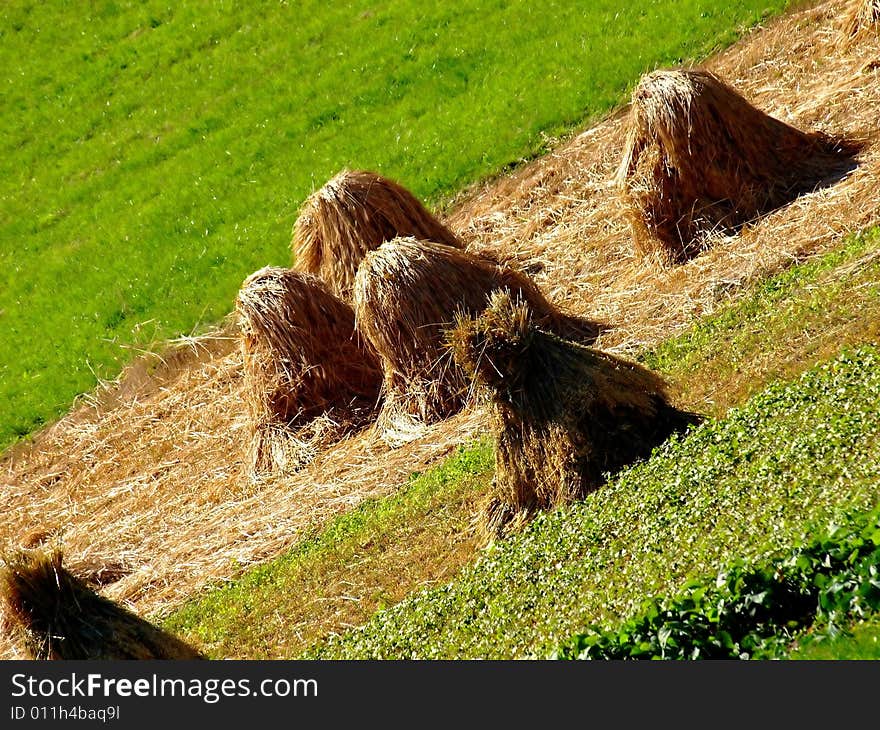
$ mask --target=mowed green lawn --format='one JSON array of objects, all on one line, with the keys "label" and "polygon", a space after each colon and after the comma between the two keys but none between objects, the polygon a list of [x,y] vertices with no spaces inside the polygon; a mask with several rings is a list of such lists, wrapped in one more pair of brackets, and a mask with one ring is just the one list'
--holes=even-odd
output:
[{"label": "mowed green lawn", "polygon": [[541,151],[547,139],[619,104],[642,71],[702,56],[733,39],[739,30],[787,4],[784,0],[747,0],[720,5],[710,0],[425,3],[414,0],[264,3],[13,2],[0,5],[0,404],[0,449],[61,413],[99,378],[114,377],[137,348],[201,329],[226,314],[244,276],[263,265],[288,263],[289,233],[302,198],[344,166],[374,169],[397,179],[436,206],[467,184]]}]

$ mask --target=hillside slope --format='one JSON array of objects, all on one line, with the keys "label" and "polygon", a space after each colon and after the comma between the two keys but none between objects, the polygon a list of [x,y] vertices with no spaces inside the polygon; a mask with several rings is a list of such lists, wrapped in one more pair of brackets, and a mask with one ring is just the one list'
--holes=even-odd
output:
[{"label": "hillside slope", "polygon": [[[152,373],[146,363],[34,439],[34,443],[16,448],[0,463],[7,507],[0,519],[0,539],[4,545],[61,542],[72,565],[115,567],[115,581],[102,589],[106,595],[127,602],[142,615],[162,614],[202,585],[236,574],[245,565],[275,555],[329,515],[346,509],[368,496],[387,493],[485,426],[481,412],[471,411],[427,430],[418,440],[390,453],[367,432],[335,446],[300,473],[253,484],[242,476],[242,368],[231,327],[215,337],[199,340]],[[864,138],[868,144],[854,173],[838,183],[805,196],[749,226],[738,236],[716,240],[712,249],[683,266],[661,271],[634,258],[627,227],[610,184],[623,147],[624,120],[621,114],[581,134],[546,157],[461,199],[449,216],[449,224],[475,248],[494,248],[540,270],[537,282],[563,307],[612,324],[598,345],[631,354],[668,337],[737,295],[745,283],[823,249],[841,236],[876,220],[880,209],[880,153],[876,120],[880,114],[880,51],[871,43],[843,48],[837,44],[842,3],[834,0],[785,17],[754,33],[707,65],[739,87],[757,106],[793,124]]]},{"label": "hillside slope", "polygon": [[[486,435],[385,497],[366,500],[272,560],[249,569],[239,579],[199,593],[163,621],[164,626],[213,657],[294,658],[317,643],[370,621],[376,612],[407,600],[414,594],[452,582],[463,568],[483,558],[483,543],[474,523],[495,474],[493,439]],[[880,226],[860,236],[848,237],[832,250],[749,286],[746,295],[642,355],[641,361],[666,378],[681,405],[719,419],[773,383],[793,381],[809,369],[833,359],[843,350],[877,342],[880,329]],[[796,528],[810,509],[810,492],[796,489],[778,494],[771,508],[794,514]],[[584,554],[582,570],[592,572],[597,583],[618,584],[613,567],[596,565]],[[690,540],[704,530],[706,525],[676,522],[679,540]],[[852,505],[858,494],[844,483],[833,498],[838,506]],[[669,572],[659,555],[643,576],[651,583]],[[823,423],[832,429],[840,411],[850,407],[848,398],[824,412]],[[632,509],[625,492],[617,492],[624,505],[608,500],[606,511]],[[724,567],[741,552],[736,548],[715,551]],[[829,463],[826,468],[855,467],[853,456],[838,453],[842,464]],[[562,552],[547,559],[548,566],[567,563],[569,558]],[[724,484],[731,493],[743,488],[735,475]],[[795,480],[789,467],[780,471],[785,479]],[[572,631],[583,628],[576,618],[568,625]],[[506,592],[515,593],[522,589],[509,584]],[[750,433],[746,449],[756,437]],[[851,395],[861,398],[858,386]],[[778,458],[779,448],[768,449]]]}]

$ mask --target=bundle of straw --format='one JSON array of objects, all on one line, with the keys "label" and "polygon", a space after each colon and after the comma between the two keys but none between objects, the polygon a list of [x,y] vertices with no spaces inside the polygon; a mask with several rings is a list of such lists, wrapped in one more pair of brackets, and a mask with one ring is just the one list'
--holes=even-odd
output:
[{"label": "bundle of straw", "polygon": [[858,43],[877,41],[880,37],[880,0],[855,0],[843,19],[843,30],[841,38],[843,47],[848,47]]},{"label": "bundle of straw", "polygon": [[7,619],[13,634],[31,658],[43,660],[204,659],[199,652],[179,639],[146,621],[119,605],[95,593],[89,586],[62,567],[61,552],[28,551],[6,558],[0,584]]},{"label": "bundle of straw", "polygon": [[525,275],[494,260],[441,244],[408,238],[396,238],[367,255],[358,271],[354,291],[354,304],[358,328],[377,354],[384,373],[384,404],[377,425],[391,443],[405,440],[422,425],[447,417],[461,408],[468,398],[470,382],[455,365],[445,345],[445,330],[451,326],[457,313],[477,314],[485,307],[493,290],[504,290],[529,303],[538,321],[549,330],[588,339],[595,339],[597,328],[593,323],[566,316],[546,300],[534,283]]},{"label": "bundle of straw", "polygon": [[317,277],[277,267],[265,267],[246,279],[236,300],[244,358],[245,392],[252,433],[249,463],[254,474],[268,471],[297,469],[312,459],[319,448],[337,439],[370,417],[376,405],[381,381],[381,373],[374,356],[362,346],[355,332],[354,312],[351,307],[333,295]]},{"label": "bundle of straw", "polygon": [[637,252],[665,263],[681,262],[701,251],[712,232],[734,232],[738,227],[820,185],[836,180],[853,168],[858,145],[820,132],[805,133],[763,113],[715,75],[705,70],[656,71],[643,77],[633,94],[628,136],[616,180],[628,210]]},{"label": "bundle of straw", "polygon": [[528,304],[507,291],[494,293],[487,309],[478,318],[460,317],[448,338],[457,364],[489,392],[496,443],[496,473],[493,493],[485,514],[484,527],[489,535],[500,535],[522,523],[536,512],[579,499],[602,484],[607,474],[651,453],[651,449],[676,432],[699,420],[695,414],[680,411],[669,403],[662,380],[645,368],[556,336],[542,329]]},{"label": "bundle of straw", "polygon": [[399,236],[411,236],[455,247],[461,246],[454,234],[434,217],[413,194],[397,183],[372,172],[344,170],[305,200],[293,230],[292,245],[295,269],[319,276],[336,296],[349,300],[358,265],[368,252],[377,248],[384,242]]}]

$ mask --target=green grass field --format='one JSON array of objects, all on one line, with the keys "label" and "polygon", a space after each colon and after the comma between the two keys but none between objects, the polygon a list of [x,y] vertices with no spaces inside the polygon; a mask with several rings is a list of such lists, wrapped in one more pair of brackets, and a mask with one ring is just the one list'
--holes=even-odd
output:
[{"label": "green grass field", "polygon": [[783,0],[746,0],[719,5],[708,0],[640,0],[636,2],[472,2],[427,5],[411,0],[336,3],[174,4],[154,2],[38,3],[15,1],[0,7],[0,90],[0,403],[0,450],[66,410],[76,395],[91,389],[99,378],[113,378],[133,352],[167,338],[198,331],[227,313],[243,277],[262,265],[288,263],[289,234],[301,200],[343,166],[371,168],[397,179],[434,205],[441,205],[468,184],[542,151],[549,136],[558,135],[620,103],[641,72],[701,56],[734,39],[739,30],[788,4]]}]

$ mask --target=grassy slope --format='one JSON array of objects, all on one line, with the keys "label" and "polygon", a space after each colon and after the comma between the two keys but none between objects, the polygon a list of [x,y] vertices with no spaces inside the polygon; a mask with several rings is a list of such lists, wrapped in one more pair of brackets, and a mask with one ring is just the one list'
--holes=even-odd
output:
[{"label": "grassy slope", "polygon": [[[485,443],[415,481],[409,489],[393,498],[368,503],[354,514],[341,517],[318,541],[328,549],[315,552],[307,545],[227,587],[210,592],[170,618],[168,626],[208,649],[214,656],[295,657],[315,637],[361,620],[383,605],[375,596],[402,595],[426,585],[433,585],[469,560],[474,542],[467,529],[476,495],[485,490],[491,475]],[[791,378],[844,346],[873,341],[880,310],[880,228],[842,243],[839,250],[756,285],[751,295],[655,350],[645,358],[673,381],[687,405],[701,408],[714,402],[716,412],[741,401],[781,374]],[[431,557],[446,541],[455,546],[445,551],[441,571]],[[387,560],[387,570],[362,570],[361,565],[374,566]],[[729,368],[730,360],[750,364]],[[766,340],[758,335],[763,330],[774,334]],[[319,597],[311,601],[301,599],[312,592]]]},{"label": "grassy slope", "polygon": [[289,232],[301,199],[344,165],[379,169],[437,203],[472,181],[541,150],[543,133],[556,134],[617,104],[640,73],[656,65],[700,56],[735,37],[734,29],[785,6],[784,0],[742,0],[721,6],[709,0],[662,0],[528,3],[516,2],[425,4],[411,0],[237,4],[98,2],[85,6],[15,0],[0,7],[0,96],[0,402],[0,449],[66,409],[76,394],[93,388],[96,376],[113,377],[134,347],[191,331],[226,314],[242,278],[261,265],[286,263]]},{"label": "grassy slope", "polygon": [[678,397],[691,408],[714,415],[721,415],[731,406],[742,402],[772,380],[793,378],[810,365],[833,357],[846,344],[877,342],[880,337],[880,227],[849,238],[831,253],[794,267],[755,285],[746,298],[697,324],[689,331],[645,353],[641,359],[649,368],[663,372],[673,383]]},{"label": "grassy slope", "polygon": [[569,640],[553,655],[563,659],[610,659],[783,658],[790,654],[794,638],[816,642],[838,635],[854,618],[872,615],[880,609],[880,582],[876,579],[880,557],[880,503],[870,510],[859,509],[839,511],[830,524],[814,523],[804,526],[805,541],[753,562],[731,557],[719,573],[699,576],[674,595],[651,596],[635,614],[622,623],[592,625]]}]

